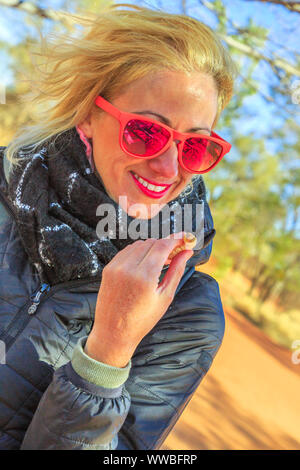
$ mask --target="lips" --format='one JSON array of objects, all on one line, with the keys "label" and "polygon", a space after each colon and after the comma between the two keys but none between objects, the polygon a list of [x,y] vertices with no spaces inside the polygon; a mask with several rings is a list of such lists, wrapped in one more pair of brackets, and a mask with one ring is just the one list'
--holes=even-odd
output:
[{"label": "lips", "polygon": [[[136,178],[132,172],[130,172],[131,175],[135,183],[144,194],[152,198],[153,198],[157,199],[163,197],[167,192],[171,185],[168,185],[164,190],[157,192],[158,191],[153,191],[146,187]],[[145,179],[147,178],[142,178],[150,184],[154,184],[147,180]],[[166,185],[160,185],[162,186],[166,186]]]}]

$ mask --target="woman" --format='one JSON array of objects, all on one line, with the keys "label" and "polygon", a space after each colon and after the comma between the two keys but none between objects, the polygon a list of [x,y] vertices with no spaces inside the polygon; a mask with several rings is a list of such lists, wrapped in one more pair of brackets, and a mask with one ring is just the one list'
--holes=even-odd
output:
[{"label": "woman", "polygon": [[[224,331],[224,318],[217,282],[212,278],[195,270],[194,266],[208,261],[214,230],[201,174],[211,170],[231,147],[212,131],[232,94],[234,67],[228,54],[210,29],[192,18],[134,7],[122,7],[85,21],[84,34],[60,40],[59,47],[44,47],[47,67],[36,75],[37,86],[34,98],[39,105],[50,97],[54,104],[42,110],[36,124],[23,129],[1,154],[1,289],[1,340],[7,352],[0,366],[0,449],[156,449],[160,447],[208,370],[220,346]],[[174,219],[187,211],[189,206],[194,229],[199,241],[203,229],[204,241],[195,251],[184,249],[171,259],[170,253],[181,244],[182,230]],[[136,222],[152,225],[159,220],[159,236],[135,237]],[[116,230],[104,231],[102,208],[116,209]],[[196,213],[204,209],[204,225],[198,227]],[[159,217],[166,208],[175,208],[176,214]],[[163,230],[168,224],[169,234]]]}]

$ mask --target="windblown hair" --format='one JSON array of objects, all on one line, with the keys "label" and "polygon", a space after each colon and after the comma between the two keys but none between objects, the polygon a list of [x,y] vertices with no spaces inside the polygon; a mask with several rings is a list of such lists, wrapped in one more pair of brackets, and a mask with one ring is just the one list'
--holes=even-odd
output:
[{"label": "windblown hair", "polygon": [[165,69],[188,73],[196,71],[206,73],[213,77],[218,91],[218,111],[213,127],[216,125],[221,112],[228,103],[232,95],[236,68],[229,54],[217,36],[209,27],[197,20],[184,15],[173,14],[130,5],[122,4],[107,7],[102,14],[83,16],[70,15],[77,27],[76,34],[49,35],[47,39],[41,37],[40,50],[33,54],[44,58],[44,63],[36,66],[30,80],[31,90],[25,97],[33,106],[36,116],[33,123],[20,128],[12,141],[8,146],[5,153],[12,164],[17,164],[17,153],[27,147],[32,151],[45,141],[77,125],[85,119],[91,111],[96,114],[102,111],[94,104],[94,100],[99,94],[110,101],[123,92],[130,83],[150,73]]}]

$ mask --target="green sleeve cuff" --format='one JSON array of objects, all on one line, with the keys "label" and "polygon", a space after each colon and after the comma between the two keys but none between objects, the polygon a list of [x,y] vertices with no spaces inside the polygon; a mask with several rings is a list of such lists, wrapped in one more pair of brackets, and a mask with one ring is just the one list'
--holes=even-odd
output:
[{"label": "green sleeve cuff", "polygon": [[88,356],[83,349],[87,340],[87,336],[81,337],[73,351],[73,355],[71,360],[72,366],[76,373],[84,379],[96,385],[108,388],[116,388],[124,384],[128,378],[132,363],[130,360],[126,367],[122,368],[115,367],[98,361]]}]

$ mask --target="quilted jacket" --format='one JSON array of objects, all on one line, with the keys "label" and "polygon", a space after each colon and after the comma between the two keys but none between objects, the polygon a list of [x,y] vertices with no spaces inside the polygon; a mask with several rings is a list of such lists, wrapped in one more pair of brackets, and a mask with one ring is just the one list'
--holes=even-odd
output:
[{"label": "quilted jacket", "polygon": [[205,199],[205,244],[188,262],[172,303],[162,318],[140,343],[128,365],[123,368],[112,367],[89,358],[82,350],[92,326],[99,285],[95,280],[83,279],[52,286],[42,284],[34,267],[30,263],[21,241],[14,216],[7,203],[4,190],[9,176],[8,163],[3,157],[4,147],[0,148],[0,353],[0,434],[0,449],[70,450],[81,449],[100,450],[159,449],[209,369],[222,341],[224,333],[224,317],[218,284],[211,276],[195,270],[195,266],[206,262],[210,257],[214,232],[212,215]]}]

